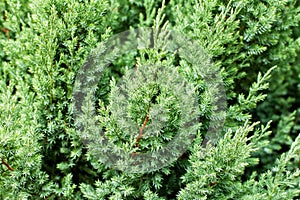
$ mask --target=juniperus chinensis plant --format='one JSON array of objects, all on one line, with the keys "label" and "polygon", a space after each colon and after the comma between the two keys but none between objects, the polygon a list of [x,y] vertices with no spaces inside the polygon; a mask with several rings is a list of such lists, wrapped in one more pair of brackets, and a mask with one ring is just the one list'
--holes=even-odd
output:
[{"label": "juniperus chinensis plant", "polygon": [[[0,4],[0,119],[0,199],[148,199],[298,199],[300,195],[300,147],[299,124],[299,76],[300,36],[299,32],[300,14],[299,2],[295,0],[278,1],[238,0],[225,1],[213,0],[130,1],[116,0],[16,0],[10,1],[2,0]],[[150,162],[145,164],[136,159],[149,152],[155,157],[162,154],[155,154],[180,136],[180,129],[184,133],[193,133],[191,143],[183,139],[180,144],[188,144],[184,152],[174,150],[179,143],[169,146],[175,156],[167,163],[164,157],[159,157],[164,164],[155,169],[157,163]],[[152,30],[150,36],[140,31],[130,41],[129,34],[125,35],[130,43],[125,40],[108,40],[123,31],[131,33],[142,26]],[[143,44],[120,56],[116,53],[127,45],[132,47],[136,44]],[[107,157],[107,153],[124,151],[127,159],[121,157]],[[102,73],[86,73],[90,66]],[[90,86],[94,87],[87,87],[76,96],[79,86]],[[100,126],[102,135],[91,131],[98,130]],[[78,107],[76,100],[86,103]],[[193,123],[185,124],[185,120],[192,119]],[[110,144],[105,150],[102,144]],[[99,66],[106,64],[105,70]],[[215,135],[208,137],[212,131]],[[82,84],[77,85],[79,79]]]}]

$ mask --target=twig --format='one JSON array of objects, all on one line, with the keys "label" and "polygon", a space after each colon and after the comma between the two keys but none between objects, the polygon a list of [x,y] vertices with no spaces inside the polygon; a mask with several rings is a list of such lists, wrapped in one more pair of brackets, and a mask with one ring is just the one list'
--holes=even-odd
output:
[{"label": "twig", "polygon": [[7,163],[7,161],[6,163],[2,157],[2,164],[6,166],[8,169],[8,170],[13,171],[15,170]]},{"label": "twig", "polygon": [[[143,136],[143,133],[146,126],[149,120],[149,109],[150,107],[148,106],[146,117],[143,123],[141,128],[140,129],[138,137],[137,135],[135,146],[136,148],[139,147],[139,142]],[[136,154],[136,152],[133,152],[132,154],[132,158],[134,158]]]},{"label": "twig", "polygon": [[138,147],[140,145],[138,144],[143,135],[143,132],[146,126],[148,121],[149,121],[149,117],[148,112],[146,116],[146,117],[140,130],[138,137],[137,136],[135,147]]},{"label": "twig", "polygon": [[0,28],[1,31],[4,32],[7,38],[10,39],[10,33],[9,29],[5,28]]}]

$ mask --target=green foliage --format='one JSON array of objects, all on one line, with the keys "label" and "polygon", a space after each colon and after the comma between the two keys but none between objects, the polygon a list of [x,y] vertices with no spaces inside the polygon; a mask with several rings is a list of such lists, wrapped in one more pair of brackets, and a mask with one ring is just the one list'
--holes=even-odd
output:
[{"label": "green foliage", "polygon": [[[300,53],[300,6],[297,0],[263,0],[224,1],[214,0],[129,1],[119,0],[22,0],[2,1],[0,3],[0,122],[0,199],[145,199],[150,200],[173,199],[298,199],[300,195],[299,181],[300,177],[299,95]],[[137,27],[154,27],[154,49],[137,49],[115,60],[100,77],[87,76],[92,81],[98,77],[97,87],[88,92],[95,92],[96,100],[82,107],[89,117],[97,108],[95,119],[101,124],[108,139],[117,147],[133,155],[161,150],[167,142],[175,138],[185,118],[194,117],[180,107],[184,101],[187,109],[194,105],[192,97],[182,92],[194,93],[199,107],[197,112],[201,119],[191,130],[197,134],[186,152],[169,165],[147,173],[130,173],[113,168],[105,164],[93,151],[96,144],[87,147],[74,119],[75,109],[73,102],[76,77],[81,67],[89,64],[91,57],[105,51],[105,40],[114,34]],[[173,30],[189,38],[202,47],[214,62],[213,72],[219,72],[223,80],[228,103],[225,123],[219,131],[221,136],[217,142],[206,140],[211,120],[223,119],[223,115],[216,116],[214,102],[220,97],[211,95],[213,88],[201,74],[199,62],[191,62],[165,49],[168,30]],[[158,66],[164,66],[164,70],[175,73],[173,77],[167,76],[155,81],[153,75],[160,71]],[[154,132],[137,140],[138,133],[143,125]],[[199,50],[190,45],[183,54],[198,56]],[[180,76],[187,84],[183,86],[175,85]],[[138,126],[133,128],[126,118],[132,119]],[[161,132],[155,121],[165,124]],[[122,94],[117,87],[127,85]],[[88,118],[82,118],[81,123],[91,123]],[[141,34],[140,38],[147,41],[147,37]],[[176,89],[180,92],[181,96],[175,94]]]}]

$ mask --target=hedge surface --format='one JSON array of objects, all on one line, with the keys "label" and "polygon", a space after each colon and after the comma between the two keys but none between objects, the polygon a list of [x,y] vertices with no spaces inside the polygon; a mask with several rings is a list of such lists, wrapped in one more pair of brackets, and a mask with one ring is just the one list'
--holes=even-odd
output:
[{"label": "hedge surface", "polygon": [[[172,0],[168,1],[154,0],[42,0],[2,0],[0,4],[0,147],[0,199],[185,199],[300,199],[300,125],[299,93],[300,85],[300,3],[295,0],[232,0],[228,1],[212,0]],[[143,27],[153,27],[153,34],[162,35],[172,30],[188,38],[201,47],[212,60],[223,81],[227,103],[225,123],[219,131],[220,137],[216,142],[207,142],[203,145],[212,120],[216,120],[214,101],[210,96],[210,86],[201,75],[198,66],[157,47],[144,50],[137,50],[118,59],[101,75],[96,92],[97,119],[104,128],[109,140],[132,153],[153,152],[174,138],[184,115],[181,111],[180,102],[169,88],[146,84],[138,90],[129,90],[128,101],[129,108],[120,107],[121,98],[116,91],[118,80],[123,79],[130,89],[135,87],[128,77],[128,73],[146,66],[164,65],[167,69],[176,69],[194,88],[200,111],[200,121],[197,125],[197,134],[186,152],[170,165],[148,173],[130,173],[109,167],[104,163],[85,145],[74,119],[73,90],[78,71],[95,51],[105,51],[105,40],[124,31]],[[154,121],[156,113],[161,114],[159,107],[165,109],[167,118],[164,132],[159,132],[156,137],[145,137],[137,140],[135,135],[128,135],[118,123],[123,120],[110,113],[121,109],[120,113],[128,113],[137,124]],[[191,47],[186,54],[197,55],[198,49]],[[93,105],[86,105],[82,109],[91,110]],[[160,38],[154,41],[162,45],[164,40]],[[149,106],[157,108],[149,112]]]}]

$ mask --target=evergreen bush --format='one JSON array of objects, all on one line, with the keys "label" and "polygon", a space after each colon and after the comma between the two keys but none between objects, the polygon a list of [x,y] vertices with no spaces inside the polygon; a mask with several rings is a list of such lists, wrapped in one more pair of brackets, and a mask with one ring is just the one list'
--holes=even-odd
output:
[{"label": "evergreen bush", "polygon": [[[299,124],[300,42],[300,3],[295,0],[242,0],[221,1],[217,0],[174,0],[166,1],[144,0],[77,0],[2,0],[0,4],[0,107],[1,111],[0,142],[0,199],[185,199],[300,199],[300,147]],[[192,142],[184,152],[168,165],[156,170],[130,172],[113,167],[97,154],[102,135],[89,135],[96,122],[100,123],[107,140],[134,157],[147,152],[154,153],[176,137],[186,118],[192,117],[195,112],[197,121],[191,128],[195,134]],[[83,91],[93,95],[94,100],[78,107],[74,103],[77,81],[83,68],[93,64],[98,66],[107,61],[100,56],[108,52],[114,58],[116,52],[109,50],[116,44],[108,44],[109,38],[122,32],[143,27],[152,27],[154,38],[149,38],[141,33],[138,37],[146,42],[150,48],[134,50],[114,60],[101,74],[85,74],[87,80],[82,80],[83,84],[96,83],[96,87]],[[170,29],[181,37],[173,35],[172,39],[190,38],[185,41],[188,47],[181,53],[188,58],[193,56],[200,59],[191,61],[166,50]],[[203,76],[201,63],[205,62],[210,67],[207,73],[217,73],[223,81],[224,87],[212,87],[213,82]],[[164,70],[174,74],[156,82],[149,80]],[[226,96],[226,118],[221,109],[225,104],[215,104],[225,99],[213,94],[223,91]],[[195,45],[201,47],[211,61],[204,60]],[[184,91],[195,96],[183,95],[179,96],[174,93],[176,86],[178,91]],[[197,101],[197,109],[190,113],[182,112],[185,108],[192,108]],[[75,117],[78,109],[87,115],[80,119]],[[179,76],[185,84],[180,86],[174,85]],[[208,132],[214,130],[217,137],[210,138]],[[148,128],[156,134],[150,135],[143,132]],[[127,122],[126,118],[131,118],[136,127]],[[81,129],[81,124],[88,125],[88,129]],[[212,122],[220,122],[218,126],[212,127]],[[114,150],[107,148],[101,155]],[[164,66],[163,70],[157,70],[156,66]]]}]

